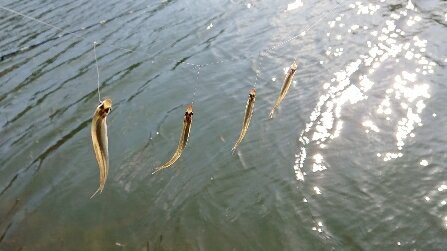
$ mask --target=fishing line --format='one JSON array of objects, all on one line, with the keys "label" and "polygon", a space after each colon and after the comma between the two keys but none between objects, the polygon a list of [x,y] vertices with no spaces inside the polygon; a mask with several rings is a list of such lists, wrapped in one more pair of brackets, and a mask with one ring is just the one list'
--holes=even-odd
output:
[{"label": "fishing line", "polygon": [[[303,37],[309,30],[313,28],[319,23],[330,15],[332,11],[326,11],[327,13],[321,16],[314,22],[306,27],[298,34],[280,43],[260,51],[255,58],[255,79],[252,85],[256,90],[257,84],[261,77],[263,66],[263,59],[270,53],[285,46],[302,35]],[[213,65],[242,60],[238,58],[227,60],[221,60],[201,65],[187,62],[185,61],[166,58],[166,61],[170,61],[182,65],[182,64],[190,66],[186,69],[190,70],[189,67],[194,71],[196,83],[193,84],[192,105],[196,102],[197,98],[199,83],[200,72],[202,68]],[[0,8],[11,13],[24,17],[69,35],[88,42],[90,40],[83,36],[68,32],[61,28],[33,17],[3,6],[0,6]],[[93,50],[97,75],[97,92],[99,101],[101,101],[100,86],[100,77],[98,61],[96,51],[97,42],[93,40]],[[132,53],[140,53],[147,56],[152,57],[152,55],[141,51],[108,44],[104,43],[104,45],[114,49],[116,49]],[[309,204],[306,207],[311,217],[313,222],[316,226],[320,226],[320,225],[310,206]],[[313,198],[305,191],[308,189],[303,189],[303,199]],[[306,50],[295,52],[294,61],[295,62],[300,54]],[[320,63],[311,64],[300,66],[300,71],[305,67],[316,65]],[[330,3],[330,1],[320,8],[325,9]],[[337,6],[342,7],[341,4],[336,1]],[[309,203],[308,200],[302,203]],[[144,49],[141,47],[137,46],[137,48]],[[102,223],[102,216],[101,221]]]},{"label": "fishing line", "polygon": [[[59,27],[49,23],[43,21],[28,15],[12,9],[0,5],[0,9],[13,13],[13,14],[21,16],[37,22],[55,29],[64,33],[85,41],[91,41],[83,36],[72,33],[74,32],[69,32]],[[241,60],[241,58],[238,58],[226,60],[221,60],[205,64],[197,64],[188,62],[181,60],[177,60],[169,58],[166,58],[166,60],[177,64],[184,64],[192,67],[193,68],[203,68],[210,65],[220,64],[228,62],[232,62]],[[296,35],[289,39],[285,41],[266,49],[259,52],[256,58],[258,58],[264,52],[270,52],[275,49],[281,48],[291,41],[295,39],[300,36],[302,32],[300,34]],[[102,43],[104,45],[111,48],[120,50],[132,53],[140,53],[147,56],[152,57],[152,55],[133,49],[126,48],[119,46]],[[321,17],[315,22],[304,29],[305,33],[326,17],[331,13],[329,11],[327,14]],[[261,75],[261,71],[257,71],[256,76],[255,82],[253,86],[256,86],[257,81]],[[259,67],[262,67],[262,62],[259,62]],[[144,49],[138,45],[137,48]],[[337,1],[337,5],[342,6]],[[125,11],[128,12],[134,12],[130,11]]]},{"label": "fishing line", "polygon": [[199,80],[199,76],[201,67],[199,66],[197,66],[196,69],[197,71],[195,75],[196,81],[195,85],[194,83],[193,91],[193,95],[191,104],[194,105],[196,98],[198,90]]},{"label": "fishing line", "polygon": [[[2,6],[0,8],[11,13],[24,17],[57,30],[82,40],[89,41],[86,37],[68,32],[63,29],[59,27],[43,21],[15,10]],[[256,73],[255,80],[253,84],[255,88],[262,72],[262,57],[260,61],[259,58],[264,53],[268,53],[276,49],[281,48],[291,41],[295,39],[303,33],[301,31],[300,34],[296,35],[289,39],[285,41],[271,47],[265,50],[260,51],[257,56],[258,68],[260,69],[255,69]],[[214,64],[218,64],[230,61],[235,61],[240,59],[222,60],[213,63],[203,64],[205,65],[196,64],[183,61],[168,59],[169,61],[190,66],[195,70],[197,70],[196,79],[199,80],[200,69],[203,67]],[[135,50],[113,45],[109,45],[104,43],[105,46],[116,49],[132,53],[136,53],[136,52],[152,57],[152,55]],[[97,60],[96,51],[96,41],[93,41],[93,43],[97,73],[98,96],[100,101],[99,74],[99,68]],[[331,12],[328,12],[312,24],[308,26],[303,30],[306,32],[309,30],[322,20],[328,16]],[[198,80],[194,87],[192,102],[194,103],[196,99],[198,87]],[[325,6],[329,5],[330,3],[329,1]],[[337,1],[336,4],[341,6]]]},{"label": "fishing line", "polygon": [[[261,57],[263,53],[268,54],[287,45],[288,43],[301,36],[305,36],[308,31],[314,27],[323,20],[327,18],[333,11],[326,11],[327,13],[319,18],[314,22],[303,29],[296,35],[278,44],[272,46],[264,50],[259,52],[256,62],[258,60],[260,69],[256,71],[255,86],[258,79],[259,79],[262,65],[263,57]],[[306,205],[303,207],[307,210],[313,224],[312,230],[318,231],[320,234],[322,231],[321,227],[324,225],[317,219],[321,217],[314,214],[313,210],[311,209],[311,205]],[[300,189],[302,193],[302,198],[303,196],[302,202],[306,204],[310,203],[309,199],[313,198],[307,191],[305,182],[303,185],[303,189]],[[305,66],[311,66],[316,65],[321,63],[319,62],[313,63],[299,67],[300,71],[303,71]],[[302,53],[296,52],[294,57],[293,62],[296,62],[298,57]],[[328,1],[321,9],[327,8],[331,4]],[[338,7],[342,7],[342,5],[336,1],[335,1]],[[338,13],[335,10],[334,13]],[[316,77],[310,79],[314,79]]]},{"label": "fishing line", "polygon": [[[194,108],[194,102],[195,104],[198,88],[200,71],[201,69],[201,65],[199,64],[195,64],[190,68],[192,69],[188,69],[193,75],[193,79],[195,79],[195,83],[193,83],[193,91],[191,100],[191,104]],[[189,19],[192,20],[194,19],[193,12],[192,14],[191,8],[186,8],[186,10],[189,16]],[[196,35],[199,37],[200,41],[202,37],[200,32],[196,31]]]},{"label": "fishing line", "polygon": [[97,74],[97,89],[99,102],[101,102],[100,87],[100,81],[99,68],[97,60],[96,49],[96,41],[94,41],[93,44],[93,49],[95,62]]},{"label": "fishing line", "polygon": [[[325,15],[321,16],[318,20],[304,28],[300,33],[282,42],[270,47],[271,48],[266,49],[265,52],[269,52],[273,50],[278,49],[283,47],[290,42],[295,39],[302,35],[306,33],[317,24],[334,12],[334,13],[338,13],[333,10],[331,11],[325,11],[326,13]],[[323,7],[320,7],[321,9],[326,8],[329,4],[330,6],[330,1],[328,1]],[[341,4],[336,1],[335,2],[339,7],[343,7]]]},{"label": "fishing line", "polygon": [[[255,70],[256,76],[255,74],[255,79],[253,87],[256,88],[257,83],[259,79],[261,71],[260,69],[262,68],[262,57],[261,60],[257,60],[254,62],[259,62],[258,67],[257,67],[255,63]],[[259,58],[261,54],[261,52],[259,52],[257,58]]]},{"label": "fishing line", "polygon": [[[28,15],[12,9],[0,5],[0,9],[2,9],[9,12],[29,19],[37,22],[41,24],[45,25],[69,35],[88,42],[91,43],[96,42],[90,40],[83,36],[72,33],[74,32],[69,32],[59,27],[49,23],[43,21]],[[148,57],[152,58],[154,56],[144,52],[126,48],[118,46],[102,43],[103,45],[108,47],[111,48],[120,50],[132,53],[139,53]],[[196,64],[180,60],[174,60],[166,57],[166,61],[175,63],[180,65],[183,64],[194,67],[201,66],[198,64]],[[137,45],[137,48],[141,49],[145,49],[143,48]],[[164,60],[159,60],[162,61]]]},{"label": "fishing line", "polygon": [[71,35],[81,39],[85,39],[84,37],[74,34],[69,33],[67,32],[63,29],[51,24],[45,22],[33,17],[14,10],[0,5],[0,8],[7,11],[20,16],[25,17],[32,20],[44,25],[46,25],[50,27],[63,32],[64,33],[71,34]]},{"label": "fishing line", "polygon": [[[325,11],[326,13],[313,23],[307,26],[299,33],[284,41],[272,46],[262,50],[258,53],[256,57],[239,58],[233,59],[225,59],[217,61],[204,64],[201,64],[202,67],[224,63],[237,61],[242,60],[253,59],[253,58],[258,62],[261,67],[262,63],[263,62],[259,62],[259,57],[264,53],[269,53],[276,49],[282,48],[283,47],[293,40],[304,34],[305,34],[312,28],[331,14],[331,12],[335,12],[338,8],[343,7],[341,4],[336,1],[335,0],[336,3],[339,7],[333,10],[329,11]],[[319,9],[323,9],[330,5],[330,1],[323,6]],[[258,72],[256,77],[257,77],[255,81],[256,82],[261,74],[261,72]],[[302,51],[298,51],[297,53],[298,53]],[[295,59],[296,61],[296,56]]]},{"label": "fishing line", "polygon": [[[268,56],[262,54],[267,54],[271,52],[276,49],[282,48],[283,47],[290,42],[295,39],[306,34],[310,29],[314,27],[320,22],[329,16],[331,13],[330,11],[326,11],[327,13],[311,24],[305,27],[301,32],[294,36],[280,43],[263,50],[260,51],[256,57],[257,66],[255,66],[255,80],[253,84],[253,88],[256,88],[258,82],[261,76],[262,72],[263,62],[264,56]],[[295,54],[293,62],[296,62],[297,58],[300,53],[300,52],[295,52]],[[324,9],[331,4],[328,2],[320,9]],[[338,6],[342,5],[337,2],[336,2]],[[308,49],[306,50],[302,50],[301,52],[306,51],[308,51]],[[312,64],[310,65],[315,65],[319,63],[314,63],[316,64]],[[302,69],[302,67],[299,68]]]},{"label": "fishing line", "polygon": [[[301,36],[301,34],[305,33],[304,34],[306,33],[312,28],[320,21],[324,19],[326,19],[326,17],[328,17],[331,13],[330,11],[326,11],[328,12],[323,16],[316,22],[300,33]],[[341,4],[336,1],[335,2],[337,5],[337,7],[344,7]],[[295,62],[296,62],[298,55],[299,54],[295,54],[294,61]],[[299,36],[298,34],[297,36],[295,36],[291,39],[294,39]],[[277,48],[281,48],[283,46],[280,46]],[[334,13],[337,13],[335,10]]]}]

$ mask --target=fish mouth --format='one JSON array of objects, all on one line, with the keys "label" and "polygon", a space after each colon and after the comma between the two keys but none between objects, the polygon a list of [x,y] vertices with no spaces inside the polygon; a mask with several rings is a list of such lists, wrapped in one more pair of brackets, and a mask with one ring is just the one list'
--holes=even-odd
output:
[{"label": "fish mouth", "polygon": [[186,113],[191,114],[192,114],[193,110],[192,104],[188,104],[186,107]]},{"label": "fish mouth", "polygon": [[291,69],[294,70],[298,69],[297,68],[297,66],[296,62],[293,62],[292,66],[291,64]]},{"label": "fish mouth", "polygon": [[102,106],[103,104],[104,109],[107,110],[107,109],[111,110],[112,104],[112,100],[109,98],[104,99],[101,103]]},{"label": "fish mouth", "polygon": [[249,94],[251,95],[249,96],[255,96],[256,94],[256,90],[257,89],[253,88],[251,89]]}]

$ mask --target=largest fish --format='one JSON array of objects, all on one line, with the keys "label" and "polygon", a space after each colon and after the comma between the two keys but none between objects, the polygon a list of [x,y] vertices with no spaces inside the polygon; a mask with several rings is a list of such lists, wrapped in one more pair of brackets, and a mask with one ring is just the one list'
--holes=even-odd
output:
[{"label": "largest fish", "polygon": [[108,140],[107,125],[107,117],[111,110],[112,106],[112,99],[107,98],[100,102],[93,115],[92,123],[91,128],[91,135],[92,139],[93,147],[98,164],[99,170],[99,186],[96,192],[89,198],[93,198],[98,192],[100,193],[103,191],[107,178],[109,166]]}]

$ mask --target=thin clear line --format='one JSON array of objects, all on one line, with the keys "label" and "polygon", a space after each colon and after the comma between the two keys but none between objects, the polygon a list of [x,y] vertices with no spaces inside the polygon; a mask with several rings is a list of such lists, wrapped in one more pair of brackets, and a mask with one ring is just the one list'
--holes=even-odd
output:
[{"label": "thin clear line", "polygon": [[101,102],[100,87],[100,81],[99,68],[97,60],[96,49],[96,41],[94,41],[93,44],[93,49],[95,62],[97,74],[97,89],[99,102]]}]

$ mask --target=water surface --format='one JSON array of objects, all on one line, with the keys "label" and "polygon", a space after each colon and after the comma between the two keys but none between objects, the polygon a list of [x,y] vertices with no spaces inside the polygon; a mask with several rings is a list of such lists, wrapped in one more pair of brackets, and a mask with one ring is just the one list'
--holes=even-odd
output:
[{"label": "water surface", "polygon": [[[356,1],[352,0],[284,1],[201,0],[155,1],[12,1],[4,0],[0,5],[0,127],[0,250],[402,250],[443,250],[447,245],[446,99],[447,59],[447,2],[438,0]],[[98,101],[93,41],[97,44],[101,96],[113,98],[113,109],[108,119],[109,129],[110,172],[104,193],[89,200],[98,185],[98,172],[90,137],[90,120]],[[151,176],[155,166],[169,159],[177,144],[185,105],[194,102],[194,117],[189,143],[180,160],[170,169]],[[257,88],[257,102],[249,131],[235,156],[230,149],[240,132],[248,91]],[[295,81],[273,120],[268,120],[268,113],[278,95],[286,70],[295,59],[298,65]],[[56,27],[51,27],[4,9],[14,10]]]}]

